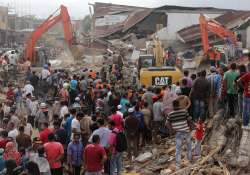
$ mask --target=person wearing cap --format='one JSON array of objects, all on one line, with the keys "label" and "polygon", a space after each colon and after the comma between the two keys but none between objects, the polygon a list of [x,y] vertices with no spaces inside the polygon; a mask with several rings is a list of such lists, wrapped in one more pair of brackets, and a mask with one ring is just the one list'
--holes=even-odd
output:
[{"label": "person wearing cap", "polygon": [[209,97],[209,102],[208,107],[209,113],[209,117],[212,118],[215,114],[217,110],[218,99],[219,97],[220,86],[222,78],[220,75],[221,74],[217,74],[216,69],[216,67],[212,66],[210,68],[210,73],[207,77],[207,79],[209,83],[209,90],[210,88]]},{"label": "person wearing cap", "polygon": [[132,160],[132,156],[136,156],[138,155],[139,139],[139,134],[140,124],[139,120],[135,117],[134,118],[133,112],[134,114],[134,108],[130,108],[128,109],[128,113],[129,113],[124,122],[125,135],[126,135],[128,150],[128,157],[131,162]]},{"label": "person wearing cap", "polygon": [[44,123],[48,123],[49,121],[48,109],[46,103],[42,103],[41,102],[40,107],[37,113],[35,119],[35,123],[38,125],[36,126],[40,131],[41,129],[41,125]]},{"label": "person wearing cap", "polygon": [[81,109],[80,98],[81,97],[76,97],[74,102],[72,106],[72,107],[76,109],[78,113]]}]

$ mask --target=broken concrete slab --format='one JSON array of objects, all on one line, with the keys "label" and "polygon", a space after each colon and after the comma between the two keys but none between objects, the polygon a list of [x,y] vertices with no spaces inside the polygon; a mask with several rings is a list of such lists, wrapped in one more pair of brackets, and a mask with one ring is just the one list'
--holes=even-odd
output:
[{"label": "broken concrete slab", "polygon": [[153,156],[154,155],[150,152],[146,152],[146,153],[141,154],[134,160],[141,163],[144,163],[151,159]]}]

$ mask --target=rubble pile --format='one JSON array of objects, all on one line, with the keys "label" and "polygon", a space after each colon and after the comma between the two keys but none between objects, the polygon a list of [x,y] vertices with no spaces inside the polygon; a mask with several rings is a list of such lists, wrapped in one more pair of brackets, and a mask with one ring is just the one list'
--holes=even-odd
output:
[{"label": "rubble pile", "polygon": [[211,118],[206,126],[206,134],[202,144],[202,158],[194,157],[194,161],[190,163],[186,157],[185,144],[182,154],[183,160],[181,169],[176,170],[175,165],[175,137],[161,139],[160,144],[153,144],[144,148],[140,153],[132,162],[126,161],[125,171],[131,173],[137,173],[141,175],[152,175],[156,174],[165,175],[228,175],[238,175],[250,172],[249,166],[250,148],[250,129],[246,128],[242,130],[241,121],[236,119],[228,119],[223,115],[225,114],[224,110],[219,110],[212,120]]}]

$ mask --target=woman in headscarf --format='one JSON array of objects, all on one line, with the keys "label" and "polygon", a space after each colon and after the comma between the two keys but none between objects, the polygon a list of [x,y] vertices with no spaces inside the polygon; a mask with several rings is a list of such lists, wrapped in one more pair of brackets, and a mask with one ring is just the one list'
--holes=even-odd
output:
[{"label": "woman in headscarf", "polygon": [[14,144],[13,142],[8,142],[6,145],[5,151],[3,155],[4,160],[8,160],[11,159],[15,160],[16,164],[19,166],[21,162],[21,157],[20,153],[16,150],[15,151]]}]

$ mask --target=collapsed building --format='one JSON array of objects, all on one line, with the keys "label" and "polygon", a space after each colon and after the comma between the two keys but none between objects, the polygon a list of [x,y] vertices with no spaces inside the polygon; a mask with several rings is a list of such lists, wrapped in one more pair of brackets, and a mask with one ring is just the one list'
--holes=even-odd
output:
[{"label": "collapsed building", "polygon": [[[210,7],[194,7],[168,6],[168,5],[156,8],[149,8],[129,6],[106,3],[95,3],[94,8],[93,21],[93,25],[91,34],[93,38],[108,40],[120,39],[129,41],[133,44],[135,44],[136,40],[143,38],[150,40],[153,34],[157,35],[164,45],[164,47],[171,46],[181,51],[185,49],[197,47],[200,48],[201,46],[200,29],[198,24],[200,13],[216,20],[226,27],[235,31],[242,40],[243,47],[250,47],[250,32],[249,23],[250,11],[240,11],[228,9],[221,9]],[[211,43],[216,43],[222,40],[214,35],[210,34]],[[145,49],[145,42],[139,45],[143,45]],[[133,33],[133,40],[131,40],[131,36]]]}]

